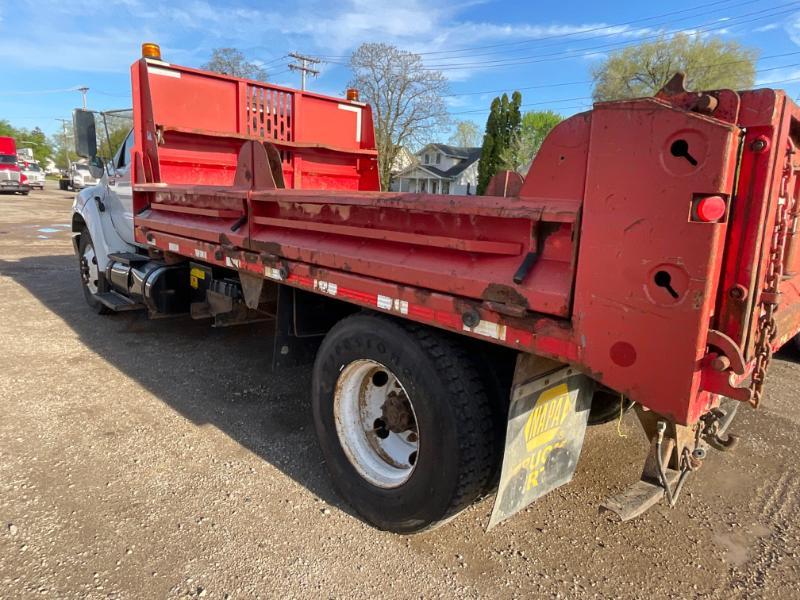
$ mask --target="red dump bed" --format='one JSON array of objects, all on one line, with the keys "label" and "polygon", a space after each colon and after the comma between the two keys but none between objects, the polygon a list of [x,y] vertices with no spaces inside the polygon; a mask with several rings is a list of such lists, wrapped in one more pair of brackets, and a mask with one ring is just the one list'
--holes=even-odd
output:
[{"label": "red dump bed", "polygon": [[[800,329],[800,284],[795,238],[797,216],[795,147],[800,141],[800,111],[781,91],[690,93],[674,90],[654,98],[601,104],[560,124],[549,136],[515,197],[379,193],[371,109],[360,104],[144,60],[132,67],[136,131],[134,203],[136,240],[154,249],[236,269],[435,326],[575,364],[605,384],[681,424],[695,422],[722,394],[757,401],[750,389],[734,389],[753,371],[763,325],[774,314],[777,332],[767,343],[774,348]],[[708,197],[723,205],[724,215],[710,223],[698,217],[698,204]],[[769,288],[779,262],[778,291]]]}]

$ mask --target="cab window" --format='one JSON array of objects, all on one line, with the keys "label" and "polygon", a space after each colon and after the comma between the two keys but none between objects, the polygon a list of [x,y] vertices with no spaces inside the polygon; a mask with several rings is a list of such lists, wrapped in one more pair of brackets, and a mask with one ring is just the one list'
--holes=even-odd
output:
[{"label": "cab window", "polygon": [[130,165],[131,159],[132,149],[134,142],[133,130],[127,136],[118,151],[114,159],[114,165],[118,171],[126,171]]}]

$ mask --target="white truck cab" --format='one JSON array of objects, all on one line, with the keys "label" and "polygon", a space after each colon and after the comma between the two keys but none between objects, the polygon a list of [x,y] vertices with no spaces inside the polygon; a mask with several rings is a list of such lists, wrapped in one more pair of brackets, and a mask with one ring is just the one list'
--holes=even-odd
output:
[{"label": "white truck cab", "polygon": [[134,142],[132,130],[115,154],[112,160],[107,162],[95,185],[83,189],[77,194],[73,203],[72,231],[74,247],[80,259],[86,292],[97,295],[102,293],[104,288],[103,275],[108,267],[110,255],[136,252],[133,229],[131,172],[131,151]]}]

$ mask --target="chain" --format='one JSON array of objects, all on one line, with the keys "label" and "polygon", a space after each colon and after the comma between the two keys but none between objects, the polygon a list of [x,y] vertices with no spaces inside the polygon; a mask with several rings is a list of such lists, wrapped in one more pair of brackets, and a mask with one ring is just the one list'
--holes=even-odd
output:
[{"label": "chain", "polygon": [[767,370],[773,356],[773,347],[777,334],[775,315],[778,307],[780,295],[780,286],[784,269],[784,250],[788,232],[788,206],[789,202],[788,185],[792,170],[791,163],[792,150],[788,151],[787,166],[783,176],[775,224],[771,238],[771,244],[766,279],[760,302],[761,312],[759,319],[755,349],[755,364],[750,387],[752,393],[750,403],[757,408],[763,396],[763,389]]}]

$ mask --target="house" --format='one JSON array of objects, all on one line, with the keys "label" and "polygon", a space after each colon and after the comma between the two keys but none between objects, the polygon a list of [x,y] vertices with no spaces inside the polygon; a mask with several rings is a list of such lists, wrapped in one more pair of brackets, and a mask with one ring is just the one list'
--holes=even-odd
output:
[{"label": "house", "polygon": [[392,178],[396,178],[399,173],[405,170],[414,164],[416,164],[416,158],[405,146],[400,146],[392,164],[391,170]]},{"label": "house", "polygon": [[456,147],[443,144],[432,143],[427,145],[415,154],[416,162],[395,175],[392,187],[394,191],[465,195],[475,194],[481,148],[477,147]]}]

